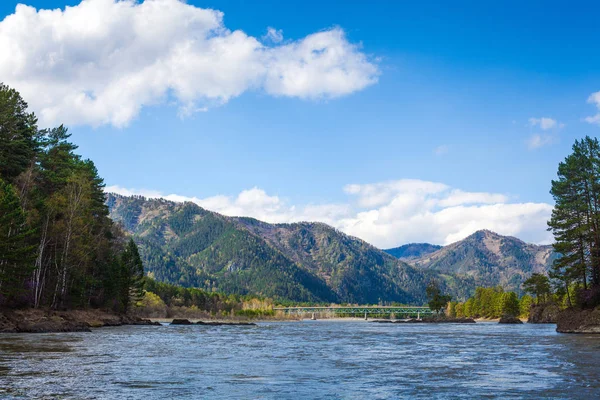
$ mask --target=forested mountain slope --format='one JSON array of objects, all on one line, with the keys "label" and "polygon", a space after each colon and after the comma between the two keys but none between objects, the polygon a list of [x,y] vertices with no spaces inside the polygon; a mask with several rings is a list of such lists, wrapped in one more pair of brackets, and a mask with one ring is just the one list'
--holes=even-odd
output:
[{"label": "forested mountain slope", "polygon": [[463,277],[469,277],[473,278],[477,286],[493,286],[500,285],[506,290],[521,292],[521,283],[533,273],[537,272],[546,274],[550,268],[556,256],[550,245],[536,245],[526,243],[519,239],[508,236],[503,236],[488,230],[480,230],[462,240],[444,247],[437,251],[410,261],[410,264],[422,270],[438,272]]},{"label": "forested mountain slope", "polygon": [[384,251],[392,256],[404,261],[408,261],[413,260],[434,252],[441,249],[442,246],[425,243],[409,243],[396,248],[386,249]]},{"label": "forested mountain slope", "polygon": [[472,282],[460,280],[460,284],[437,273],[417,270],[359,239],[351,237],[321,223],[270,224],[253,219],[229,217],[205,210],[193,203],[176,203],[160,199],[149,199],[108,194],[107,199],[111,217],[122,224],[133,236],[139,246],[146,269],[158,280],[189,286],[240,294],[255,294],[296,301],[374,303],[382,301],[421,304],[425,301],[425,286],[432,277],[439,277],[442,285],[449,284],[449,290],[459,297],[465,297],[473,288]]}]

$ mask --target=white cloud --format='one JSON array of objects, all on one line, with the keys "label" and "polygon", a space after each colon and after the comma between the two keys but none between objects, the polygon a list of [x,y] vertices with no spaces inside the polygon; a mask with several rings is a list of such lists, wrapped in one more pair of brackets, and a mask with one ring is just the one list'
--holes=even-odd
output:
[{"label": "white cloud", "polygon": [[434,151],[433,151],[435,155],[440,156],[445,154],[448,153],[449,149],[449,146],[445,145],[440,145],[435,148]]},{"label": "white cloud", "polygon": [[457,188],[446,193],[443,199],[442,199],[436,204],[442,207],[448,207],[469,204],[491,204],[504,203],[508,201],[508,197],[504,195],[500,194],[481,192],[465,192]]},{"label": "white cloud", "polygon": [[383,182],[371,184],[349,184],[344,187],[344,191],[349,194],[358,195],[360,207],[373,207],[388,203],[396,196],[407,194],[436,194],[449,188],[444,184],[413,179],[403,179],[401,180]]},{"label": "white cloud", "polygon": [[595,104],[599,111],[597,114],[585,118],[585,121],[591,124],[595,124],[600,126],[600,91],[598,92],[592,93],[588,99],[588,103]]},{"label": "white cloud", "polygon": [[527,141],[527,145],[530,150],[538,149],[538,148],[555,143],[558,139],[553,135],[549,135],[533,134]]},{"label": "white cloud", "polygon": [[566,125],[561,123],[554,119],[547,117],[542,117],[540,118],[529,118],[529,126],[534,127],[538,126],[540,129],[545,131],[556,128],[561,129]]},{"label": "white cloud", "polygon": [[54,125],[58,123],[125,126],[138,115],[142,107],[175,99],[182,116],[211,106],[223,104],[249,90],[259,90],[274,96],[286,96],[306,99],[333,98],[353,93],[377,82],[379,69],[361,50],[359,45],[349,43],[342,29],[333,28],[312,34],[298,40],[277,44],[282,37],[281,31],[267,30],[273,45],[269,46],[239,30],[231,31],[226,28],[220,11],[195,7],[179,0],[146,0],[142,2],[131,0],[83,0],[79,5],[63,9],[45,10],[19,4],[15,12],[0,22],[0,78],[21,92],[44,125]]},{"label": "white cloud", "polygon": [[273,43],[279,43],[283,41],[283,32],[282,30],[278,30],[272,27],[268,27],[267,29],[267,33],[263,36],[263,40],[272,42]]},{"label": "white cloud", "polygon": [[192,201],[205,208],[232,216],[249,216],[269,222],[321,221],[382,248],[392,247],[411,242],[429,242],[439,244],[447,244],[459,240],[480,229],[489,229],[505,235],[512,235],[533,243],[549,243],[552,237],[546,230],[546,223],[551,214],[552,206],[546,203],[511,203],[506,195],[486,192],[469,192],[453,188],[441,183],[410,179],[367,184],[349,184],[343,189],[349,197],[345,203],[294,206],[277,196],[273,196],[258,188],[245,190],[236,196],[216,196],[203,199],[173,195],[162,195],[155,191],[125,189],[117,186],[107,187],[106,190],[126,195],[139,194],[149,197],[162,197],[175,201]]}]

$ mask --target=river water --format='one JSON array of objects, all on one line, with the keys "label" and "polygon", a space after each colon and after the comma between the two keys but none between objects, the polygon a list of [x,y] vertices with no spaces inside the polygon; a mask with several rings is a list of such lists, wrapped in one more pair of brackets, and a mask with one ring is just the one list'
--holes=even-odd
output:
[{"label": "river water", "polygon": [[0,398],[95,399],[191,399],[202,398],[313,399],[464,398],[600,398],[600,336],[557,334],[554,325],[501,325],[494,323],[458,324],[380,324],[355,321],[323,321],[260,323],[256,326],[134,326],[102,328],[89,333],[0,335]]}]

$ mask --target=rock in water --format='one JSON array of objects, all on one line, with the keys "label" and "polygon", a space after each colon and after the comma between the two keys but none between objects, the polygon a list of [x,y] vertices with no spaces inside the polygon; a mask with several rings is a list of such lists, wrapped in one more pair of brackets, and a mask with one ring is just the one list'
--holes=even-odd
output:
[{"label": "rock in water", "polygon": [[169,324],[174,325],[190,325],[193,323],[186,319],[173,319],[171,323]]},{"label": "rock in water", "polygon": [[527,323],[556,323],[558,314],[560,313],[560,309],[558,305],[554,303],[545,303],[547,304],[534,305],[531,307],[529,317]]},{"label": "rock in water", "polygon": [[600,333],[600,307],[588,310],[567,309],[558,314],[557,323],[557,332],[566,333]]},{"label": "rock in water", "polygon": [[521,324],[523,323],[519,318],[512,316],[502,316],[499,321],[500,324]]}]

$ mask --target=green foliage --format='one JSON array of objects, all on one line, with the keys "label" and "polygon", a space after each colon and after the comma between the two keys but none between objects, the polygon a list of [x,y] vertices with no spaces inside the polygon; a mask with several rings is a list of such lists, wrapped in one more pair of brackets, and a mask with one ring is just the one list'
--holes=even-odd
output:
[{"label": "green foliage", "polygon": [[446,313],[449,317],[453,318],[457,317],[457,306],[458,302],[454,301],[450,301],[448,304],[447,308]]},{"label": "green foliage", "polygon": [[[600,146],[598,139],[587,137],[574,142],[571,153],[558,167],[558,178],[552,181],[551,193],[555,201],[551,219],[548,224],[555,238],[554,249],[561,256],[555,261],[551,277],[554,281],[554,286],[565,294],[570,305],[576,303],[583,307],[593,307],[600,304]],[[579,294],[572,300],[570,290],[573,284],[580,286]]]},{"label": "green foliage", "polygon": [[40,145],[39,133],[37,127],[37,120],[34,114],[27,112],[27,104],[16,90],[12,89],[1,83],[0,84],[0,176],[4,179],[11,183],[33,163],[35,155]]},{"label": "green foliage", "polygon": [[518,297],[516,293],[512,292],[508,292],[503,294],[502,302],[501,315],[506,316],[516,317],[520,315],[520,305]]},{"label": "green foliage", "polygon": [[432,253],[441,249],[442,246],[425,243],[411,243],[395,248],[383,250],[387,253],[399,259],[408,260],[416,259]]},{"label": "green foliage", "polygon": [[95,306],[112,307],[116,310],[124,310],[131,299],[135,300],[141,295],[138,286],[143,270],[139,256],[132,255],[131,245],[124,245],[124,234],[111,222],[105,202],[104,183],[92,161],[83,159],[73,152],[78,148],[68,141],[70,135],[64,126],[43,130],[38,129],[35,114],[27,112],[27,105],[16,91],[0,83],[0,294],[0,306],[29,305],[35,307],[47,306],[57,308]]},{"label": "green foliage", "polygon": [[272,304],[269,300],[254,296],[244,296],[220,293],[221,292],[210,292],[195,288],[184,288],[180,286],[159,282],[149,278],[144,278],[146,291],[140,307],[149,307],[155,309],[159,309],[164,305],[167,309],[180,307],[202,311],[215,315],[230,315],[245,316],[250,318],[257,317],[270,316],[274,314]]},{"label": "green foliage", "polygon": [[534,303],[534,302],[533,298],[529,295],[525,295],[520,299],[519,306],[519,316],[522,318],[526,318],[529,316],[531,307]]},{"label": "green foliage", "polygon": [[141,300],[144,295],[144,273],[143,264],[139,254],[137,246],[133,240],[134,239],[129,239],[126,247],[122,253],[120,263],[121,273],[119,274],[120,280],[120,297],[123,307],[123,311],[127,311],[131,302],[135,303]]},{"label": "green foliage", "polygon": [[525,296],[520,300],[515,292],[506,292],[500,287],[492,287],[488,288],[478,287],[475,291],[475,295],[463,303],[455,303],[453,307],[456,317],[485,318],[499,318],[503,316],[518,316],[523,315],[525,309],[528,316],[531,300],[531,296]]},{"label": "green foliage", "polygon": [[431,280],[427,286],[426,292],[428,299],[428,304],[430,309],[436,312],[438,312],[451,300],[451,296],[443,294],[441,290],[437,281]]},{"label": "green foliage", "polygon": [[537,304],[541,304],[547,302],[550,298],[552,294],[549,278],[546,276],[541,274],[535,273],[523,283],[523,287],[525,292],[529,293],[535,297]]},{"label": "green foliage", "polygon": [[[471,295],[476,286],[484,287],[501,286],[522,295],[521,283],[535,270],[549,270],[555,255],[551,251],[550,246],[541,246],[525,243],[517,238],[499,235],[490,231],[482,230],[474,233],[461,241],[451,244],[431,253],[426,253],[422,257],[413,259],[412,263],[422,270],[437,272],[446,276],[451,276],[459,281],[455,288],[450,288],[455,298],[465,299]],[[460,293],[459,288],[469,289]]]},{"label": "green foliage", "polygon": [[13,303],[18,295],[25,292],[24,282],[32,271],[33,261],[35,257],[35,246],[30,245],[34,232],[27,227],[25,214],[20,204],[19,199],[12,186],[0,179],[0,293],[5,303]]},{"label": "green foliage", "polygon": [[207,211],[192,203],[175,203],[159,199],[147,199],[109,194],[106,200],[112,217],[128,228],[139,247],[141,257],[148,272],[156,280],[184,286],[236,294],[264,296],[281,301],[289,300],[306,303],[345,303],[374,304],[394,302],[416,304],[425,304],[425,285],[430,278],[438,277],[442,289],[448,292],[466,294],[472,286],[472,281],[418,270],[397,260],[363,241],[348,236],[326,225],[318,223],[269,224],[249,218],[231,218]]}]

